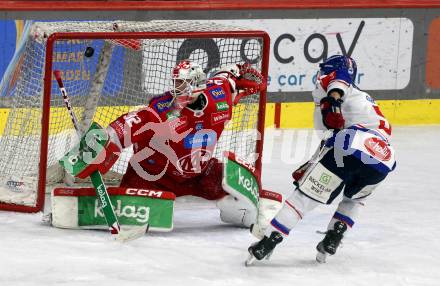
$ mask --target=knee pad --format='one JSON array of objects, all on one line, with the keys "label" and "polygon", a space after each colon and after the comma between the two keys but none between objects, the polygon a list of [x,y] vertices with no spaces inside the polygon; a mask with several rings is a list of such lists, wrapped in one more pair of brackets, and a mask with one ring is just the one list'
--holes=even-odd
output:
[{"label": "knee pad", "polygon": [[228,195],[217,201],[217,206],[220,211],[220,217],[223,222],[231,224],[238,226],[250,227],[251,224],[255,223],[257,215],[257,209],[254,207],[237,199],[230,195]]}]

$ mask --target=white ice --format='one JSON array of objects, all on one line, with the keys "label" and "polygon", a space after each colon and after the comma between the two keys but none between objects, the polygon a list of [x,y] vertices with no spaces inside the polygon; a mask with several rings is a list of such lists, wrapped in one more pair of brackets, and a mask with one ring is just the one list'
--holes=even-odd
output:
[{"label": "white ice", "polygon": [[[394,129],[393,144],[397,150],[398,167],[369,199],[353,229],[346,237],[342,248],[326,264],[318,265],[315,261],[315,246],[322,237],[316,230],[324,230],[336,206],[322,206],[311,213],[293,230],[289,239],[278,246],[270,261],[258,262],[252,267],[245,268],[244,261],[247,256],[247,248],[255,239],[244,229],[230,227],[219,220],[218,211],[212,202],[189,198],[178,199],[175,216],[175,229],[169,233],[150,233],[140,239],[123,244],[111,240],[107,231],[65,230],[48,227],[41,222],[41,214],[27,214],[0,212],[0,285],[207,285],[338,285],[440,285],[440,188],[440,126],[421,127],[402,127]],[[288,194],[291,190],[291,172],[299,163],[292,154],[285,154],[288,146],[282,149],[282,138],[298,131],[285,130],[274,137],[274,131],[268,132],[267,148],[265,155],[273,157],[264,164],[263,183],[265,188]],[[300,135],[292,143],[287,144],[296,144],[305,137]],[[273,149],[269,146],[273,137]]]}]

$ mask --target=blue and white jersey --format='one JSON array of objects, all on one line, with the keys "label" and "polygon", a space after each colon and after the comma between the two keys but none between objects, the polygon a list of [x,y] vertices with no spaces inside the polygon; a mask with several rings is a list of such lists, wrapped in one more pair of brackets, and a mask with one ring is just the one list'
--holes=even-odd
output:
[{"label": "blue and white jersey", "polygon": [[316,87],[312,94],[315,105],[314,120],[315,128],[319,130],[326,130],[322,122],[322,117],[319,105],[322,98],[326,96],[328,92],[334,89],[340,89],[344,94],[342,98],[341,111],[345,121],[344,129],[353,126],[357,126],[362,128],[375,130],[388,140],[390,140],[392,130],[391,126],[380,110],[380,108],[368,93],[360,90],[345,80],[345,78],[339,78],[336,72],[327,75],[319,77],[316,83]]},{"label": "blue and white jersey", "polygon": [[[321,99],[327,95],[330,90],[337,89],[343,92],[341,108],[341,112],[345,120],[344,130],[338,132],[328,144],[336,144],[335,148],[342,147],[344,155],[352,154],[360,159],[365,163],[371,164],[375,168],[382,172],[391,172],[395,167],[395,162],[394,149],[390,146],[391,133],[392,129],[389,123],[380,110],[379,106],[375,102],[368,93],[364,92],[353,86],[345,76],[340,76],[336,71],[327,75],[318,77],[315,89],[312,94],[315,105],[314,118],[315,128],[319,130],[327,130],[323,123],[322,116],[319,104]],[[340,142],[336,137],[343,138]]]},{"label": "blue and white jersey", "polygon": [[388,140],[379,133],[371,129],[360,128],[356,126],[352,126],[339,132],[335,132],[331,138],[326,141],[326,146],[334,148],[335,159],[338,166],[343,167],[343,157],[351,155],[359,159],[366,165],[368,165],[382,173],[388,173],[394,170],[396,166],[395,152]]}]

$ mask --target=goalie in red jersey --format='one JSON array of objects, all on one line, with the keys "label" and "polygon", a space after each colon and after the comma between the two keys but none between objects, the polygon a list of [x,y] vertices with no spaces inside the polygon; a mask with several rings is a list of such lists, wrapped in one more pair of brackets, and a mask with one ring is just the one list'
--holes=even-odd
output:
[{"label": "goalie in red jersey", "polygon": [[270,221],[267,217],[275,214],[273,210],[281,201],[280,195],[260,190],[259,175],[245,164],[237,162],[233,154],[228,158],[247,170],[238,170],[239,175],[246,171],[253,176],[256,183],[254,188],[248,186],[239,190],[223,182],[223,164],[213,156],[216,144],[227,123],[232,117],[232,109],[238,102],[242,96],[255,93],[266,88],[264,77],[249,65],[234,64],[220,70],[212,78],[208,79],[199,64],[186,60],[176,65],[172,72],[173,88],[162,95],[152,99],[147,106],[139,110],[125,114],[114,121],[106,128],[113,150],[107,152],[105,161],[81,175],[85,177],[97,169],[103,174],[110,168],[115,159],[108,155],[120,153],[122,149],[133,146],[134,154],[130,160],[128,168],[121,182],[121,187],[130,188],[162,190],[171,192],[178,196],[191,195],[217,201],[223,221],[239,225],[250,226],[257,219]]}]

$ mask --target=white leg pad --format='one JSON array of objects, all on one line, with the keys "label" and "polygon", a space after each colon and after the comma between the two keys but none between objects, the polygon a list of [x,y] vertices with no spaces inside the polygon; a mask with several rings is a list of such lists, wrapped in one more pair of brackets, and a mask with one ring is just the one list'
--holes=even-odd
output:
[{"label": "white leg pad", "polygon": [[217,201],[217,206],[220,211],[220,217],[223,222],[239,226],[250,227],[251,224],[255,223],[257,215],[257,209],[252,205],[239,200],[230,195],[228,195],[223,198]]}]

